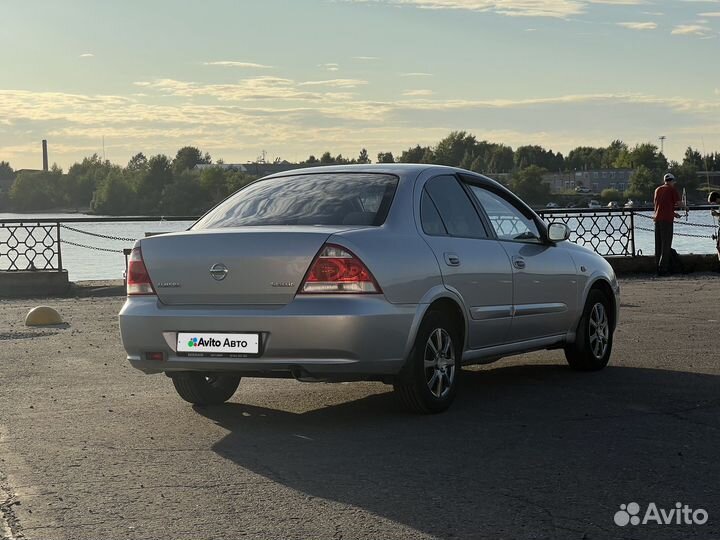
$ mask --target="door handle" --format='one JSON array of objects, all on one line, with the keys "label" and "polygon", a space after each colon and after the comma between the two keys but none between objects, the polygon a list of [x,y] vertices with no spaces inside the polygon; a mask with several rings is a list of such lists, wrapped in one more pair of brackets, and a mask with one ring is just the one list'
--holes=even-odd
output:
[{"label": "door handle", "polygon": [[461,262],[459,257],[457,254],[449,252],[445,252],[444,254],[444,258],[445,262],[448,266],[459,266]]},{"label": "door handle", "polygon": [[523,258],[519,257],[514,257],[513,260],[513,266],[518,269],[523,269],[527,266]]}]

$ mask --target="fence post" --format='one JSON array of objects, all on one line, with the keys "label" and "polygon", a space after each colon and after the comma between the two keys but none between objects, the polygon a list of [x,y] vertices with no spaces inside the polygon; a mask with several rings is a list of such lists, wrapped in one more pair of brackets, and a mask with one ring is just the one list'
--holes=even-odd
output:
[{"label": "fence post", "polygon": [[57,244],[58,266],[58,272],[62,272],[63,269],[62,264],[61,243],[60,234],[60,223],[59,220],[56,224]]},{"label": "fence post", "polygon": [[631,252],[631,256],[634,257],[636,256],[635,243],[635,228],[634,217],[635,213],[634,209],[630,209],[630,234]]}]

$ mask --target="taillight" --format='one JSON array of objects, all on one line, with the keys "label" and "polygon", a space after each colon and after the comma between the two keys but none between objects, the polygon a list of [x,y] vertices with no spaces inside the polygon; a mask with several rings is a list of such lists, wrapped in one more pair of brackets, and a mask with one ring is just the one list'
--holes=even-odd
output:
[{"label": "taillight", "polygon": [[313,262],[298,292],[305,293],[381,293],[381,291],[373,276],[363,262],[347,249],[337,245],[325,244]]},{"label": "taillight", "polygon": [[128,263],[127,280],[127,295],[151,295],[155,294],[147,269],[144,263],[140,247],[137,247],[132,250]]}]

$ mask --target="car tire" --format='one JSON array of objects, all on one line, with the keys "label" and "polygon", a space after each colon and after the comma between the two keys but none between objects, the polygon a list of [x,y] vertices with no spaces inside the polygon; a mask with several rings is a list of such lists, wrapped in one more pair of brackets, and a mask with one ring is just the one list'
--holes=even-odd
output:
[{"label": "car tire", "polygon": [[461,370],[462,345],[460,341],[460,333],[446,313],[439,311],[430,311],[423,319],[406,365],[394,384],[394,389],[406,409],[414,412],[428,414],[442,412],[450,406],[456,396]]},{"label": "car tire", "polygon": [[605,294],[598,290],[591,290],[584,308],[582,317],[578,325],[575,342],[565,346],[565,354],[568,364],[574,369],[581,371],[596,371],[604,368],[608,363],[612,349],[614,331],[611,318],[611,303]]},{"label": "car tire", "polygon": [[176,391],[183,400],[196,405],[220,405],[230,399],[237,389],[242,378],[238,375],[223,373],[179,372],[170,374]]}]

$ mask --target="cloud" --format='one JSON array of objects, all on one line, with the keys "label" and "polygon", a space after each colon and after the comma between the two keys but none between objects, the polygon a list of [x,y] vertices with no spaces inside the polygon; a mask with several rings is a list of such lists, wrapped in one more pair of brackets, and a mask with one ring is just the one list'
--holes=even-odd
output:
[{"label": "cloud", "polygon": [[433,74],[424,72],[406,72],[397,74],[401,77],[429,77],[433,76]]},{"label": "cloud", "polygon": [[329,80],[325,80],[309,81],[299,83],[298,86],[323,86],[343,88],[353,88],[362,85],[368,84],[368,81],[356,79],[333,79]]},{"label": "cloud", "polygon": [[318,68],[319,67],[326,69],[326,70],[331,72],[335,72],[339,70],[339,64],[335,63],[325,63],[323,64],[318,64]]},{"label": "cloud", "polygon": [[703,37],[708,35],[712,31],[709,27],[697,24],[687,24],[683,25],[678,25],[672,30],[671,35],[678,35],[699,36]]},{"label": "cloud", "polygon": [[463,10],[481,12],[490,12],[510,16],[569,18],[570,16],[579,15],[586,12],[589,5],[594,4],[617,5],[638,5],[645,4],[647,0],[348,0],[360,3],[379,3],[400,6],[411,6],[422,9],[437,10]]},{"label": "cloud", "polygon": [[241,68],[264,69],[272,69],[274,66],[265,65],[251,62],[233,61],[212,61],[208,62],[204,62],[204,65],[211,66],[234,67]]},{"label": "cloud", "polygon": [[[426,89],[412,89],[393,99],[371,100],[348,90],[367,81],[340,79],[301,81],[267,76],[244,79],[233,84],[214,84],[168,79],[138,81],[139,96],[96,95],[0,89],[0,149],[17,169],[37,161],[37,140],[49,137],[54,159],[64,166],[97,150],[103,135],[114,159],[123,162],[139,150],[172,154],[183,144],[198,145],[217,157],[240,161],[255,157],[263,147],[288,159],[302,159],[325,148],[348,155],[363,147],[376,151],[399,151],[416,144],[432,144],[454,129],[469,129],[479,137],[514,145],[539,143],[564,152],[579,144],[607,143],[615,137],[636,141],[672,122],[673,129],[704,133],[708,145],[714,131],[707,129],[710,119],[720,117],[720,101],[712,94],[705,100],[626,93],[571,94],[517,99],[438,99]],[[677,135],[679,157],[689,141]]]},{"label": "cloud", "polygon": [[618,25],[629,29],[636,30],[653,30],[658,27],[657,23],[653,22],[619,22]]},{"label": "cloud", "polygon": [[412,97],[424,97],[433,95],[433,91],[428,89],[416,89],[414,90],[409,90],[402,93],[403,96]]},{"label": "cloud", "polygon": [[94,54],[90,53],[84,53],[79,55],[80,58],[87,58],[94,57]]},{"label": "cloud", "polygon": [[352,57],[354,60],[367,61],[374,61],[379,60],[379,57],[373,56],[356,56]]},{"label": "cloud", "polygon": [[720,11],[716,11],[718,12],[705,12],[699,13],[699,16],[702,17],[720,17]]}]

